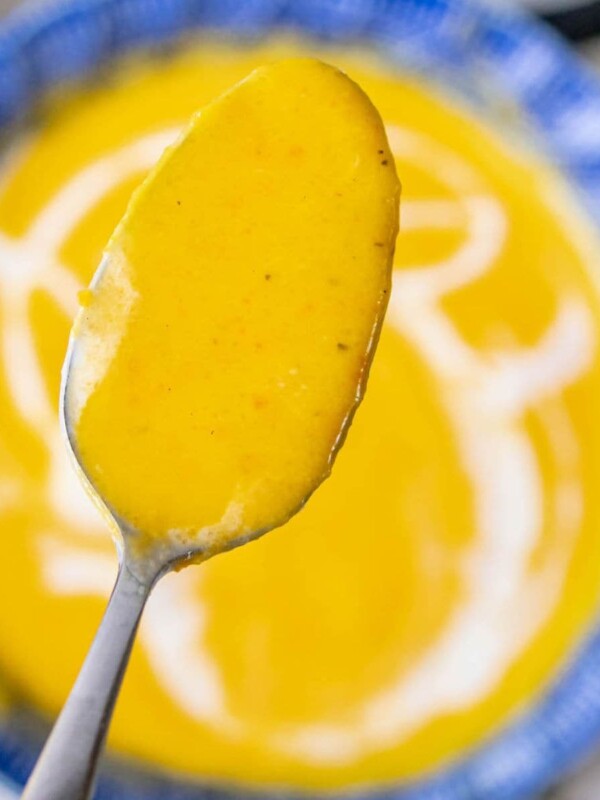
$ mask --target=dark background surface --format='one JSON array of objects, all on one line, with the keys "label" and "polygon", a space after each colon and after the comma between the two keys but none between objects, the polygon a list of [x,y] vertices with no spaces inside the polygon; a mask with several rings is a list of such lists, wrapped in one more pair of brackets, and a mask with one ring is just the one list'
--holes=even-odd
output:
[{"label": "dark background surface", "polygon": [[600,0],[591,0],[591,2],[577,3],[561,3],[554,7],[544,11],[542,5],[542,15],[565,35],[574,41],[581,41],[600,32]]}]

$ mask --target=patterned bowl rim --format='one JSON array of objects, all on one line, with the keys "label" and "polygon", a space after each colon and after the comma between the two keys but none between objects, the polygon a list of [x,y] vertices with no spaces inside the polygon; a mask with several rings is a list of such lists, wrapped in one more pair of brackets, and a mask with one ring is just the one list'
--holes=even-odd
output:
[{"label": "patterned bowl rim", "polygon": [[[168,43],[187,31],[203,28],[220,29],[239,37],[259,37],[277,27],[291,28],[317,38],[332,41],[359,40],[376,46],[387,57],[463,80],[478,69],[521,108],[552,159],[567,176],[593,217],[600,223],[600,81],[558,36],[523,12],[496,2],[469,0],[197,0],[52,0],[27,4],[8,16],[0,25],[0,127],[21,119],[39,96],[57,82],[81,78],[121,53],[139,47]],[[354,800],[516,800],[542,791],[585,755],[600,739],[600,629],[593,630],[541,698],[486,742],[460,760],[416,782],[396,788],[354,792]],[[222,800],[240,798],[240,789],[204,788],[127,775],[101,775],[97,797],[106,800],[160,800]],[[0,730],[0,778],[13,787],[23,783],[35,757],[35,746],[8,730]],[[278,792],[244,792],[246,798],[299,798],[298,793]]]}]

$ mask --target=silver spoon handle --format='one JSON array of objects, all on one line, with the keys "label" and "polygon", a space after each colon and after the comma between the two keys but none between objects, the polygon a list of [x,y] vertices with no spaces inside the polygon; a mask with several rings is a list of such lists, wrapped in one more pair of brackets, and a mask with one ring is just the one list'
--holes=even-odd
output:
[{"label": "silver spoon handle", "polygon": [[79,675],[46,743],[22,796],[22,800],[86,800],[93,790],[98,759],[101,752],[141,615],[153,583],[141,584],[131,573],[126,565],[122,564],[110,600],[99,628]]}]

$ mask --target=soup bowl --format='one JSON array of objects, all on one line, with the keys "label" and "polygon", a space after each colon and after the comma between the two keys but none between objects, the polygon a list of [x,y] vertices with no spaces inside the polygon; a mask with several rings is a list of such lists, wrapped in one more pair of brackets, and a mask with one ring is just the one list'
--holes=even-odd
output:
[{"label": "soup bowl", "polygon": [[[92,79],[97,72],[129,53],[176,47],[182,38],[203,31],[245,41],[260,39],[276,31],[291,30],[318,42],[365,43],[403,69],[430,76],[487,114],[488,96],[518,112],[519,134],[540,141],[550,162],[560,169],[593,219],[600,221],[600,82],[556,36],[521,12],[501,6],[458,0],[249,0],[243,3],[227,0],[64,0],[57,2],[26,5],[8,17],[0,27],[0,123],[8,139],[19,135],[19,127],[56,87]],[[539,696],[486,740],[435,772],[396,787],[354,789],[352,797],[403,800],[514,800],[540,792],[564,774],[600,741],[600,630],[591,629],[583,639],[574,641],[570,657]],[[317,797],[318,793],[246,790],[219,785],[202,786],[112,757],[101,773],[97,796],[106,800],[199,799]],[[35,713],[22,708],[8,715],[0,729],[0,769],[7,799],[25,782],[47,729]],[[2,595],[1,602],[10,604],[12,598]]]}]

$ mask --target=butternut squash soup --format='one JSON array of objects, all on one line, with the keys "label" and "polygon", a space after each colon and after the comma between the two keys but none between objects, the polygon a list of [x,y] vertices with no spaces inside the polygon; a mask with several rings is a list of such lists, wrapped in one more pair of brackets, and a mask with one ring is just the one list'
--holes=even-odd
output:
[{"label": "butternut squash soup", "polygon": [[[600,316],[594,271],[599,250],[595,235],[556,177],[530,153],[517,148],[438,89],[387,67],[367,54],[329,51],[320,55],[359,82],[380,112],[403,185],[403,210],[391,300],[365,398],[332,474],[301,512],[277,533],[162,581],[149,603],[110,734],[113,750],[201,779],[325,789],[416,778],[474,747],[539,696],[594,619],[600,590],[600,414]],[[304,45],[282,42],[253,48],[200,44],[173,56],[124,65],[108,80],[52,101],[41,123],[7,152],[0,188],[0,527],[2,538],[0,626],[0,669],[31,705],[51,715],[61,706],[91,639],[116,574],[116,561],[103,519],[72,475],[57,426],[59,372],[80,290],[88,284],[107,240],[135,189],[192,114],[258,66],[308,49]]]},{"label": "butternut squash soup", "polygon": [[399,185],[381,117],[363,92],[343,73],[313,58],[283,59],[256,71],[197,113],[177,144],[168,149],[134,196],[108,245],[74,326],[65,377],[65,417],[77,460],[94,489],[131,531],[127,545],[141,548],[145,560],[167,551],[166,559],[195,552],[203,559],[262,534],[288,520],[326,477],[362,393],[388,301],[399,212]]}]

